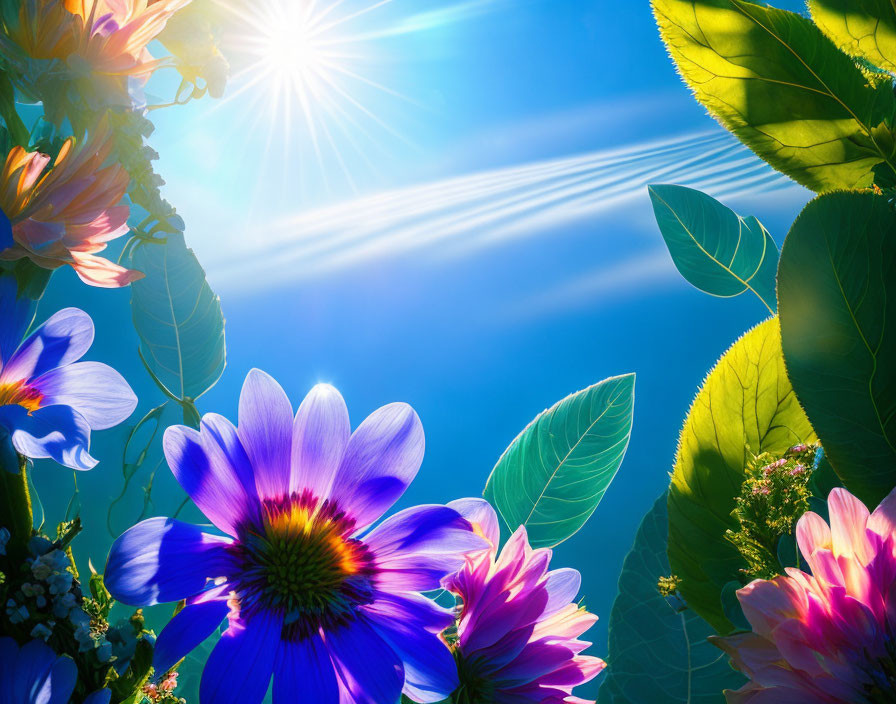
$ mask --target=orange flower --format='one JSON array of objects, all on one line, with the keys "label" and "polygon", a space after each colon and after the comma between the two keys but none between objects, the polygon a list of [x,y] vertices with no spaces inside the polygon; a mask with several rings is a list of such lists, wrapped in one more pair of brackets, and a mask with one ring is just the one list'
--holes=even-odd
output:
[{"label": "orange flower", "polygon": [[84,145],[76,146],[73,139],[67,139],[54,163],[49,169],[50,157],[36,152],[28,152],[17,146],[8,154],[0,179],[0,207],[11,223],[14,244],[0,253],[1,260],[15,260],[27,257],[40,267],[54,269],[66,264],[72,266],[81,279],[91,285],[103,287],[120,287],[142,277],[141,273],[124,268],[94,254],[106,248],[107,242],[126,233],[129,206],[120,204],[129,184],[129,176],[121,164],[104,165],[112,150],[111,135],[104,121]]},{"label": "orange flower", "polygon": [[123,76],[148,76],[162,61],[153,59],[146,47],[164,28],[169,18],[191,0],[159,0],[152,2],[145,0],[33,0],[22,3],[19,13],[19,26],[12,34],[12,38],[31,57],[37,59],[58,59],[77,66],[78,60],[95,72]]}]

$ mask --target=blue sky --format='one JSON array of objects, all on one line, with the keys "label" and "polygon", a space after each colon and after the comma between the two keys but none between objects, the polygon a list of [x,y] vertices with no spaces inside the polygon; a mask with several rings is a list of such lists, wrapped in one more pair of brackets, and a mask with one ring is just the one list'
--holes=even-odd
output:
[{"label": "blue sky", "polygon": [[[637,372],[635,427],[626,461],[591,522],[556,552],[555,562],[582,570],[585,601],[602,619],[592,632],[597,655],[606,651],[606,627],[621,565],[640,519],[667,484],[681,422],[705,373],[735,338],[764,315],[761,304],[748,298],[714,299],[693,289],[674,271],[654,222],[644,184],[671,181],[704,188],[743,214],[756,214],[779,241],[810,194],[785,182],[724,134],[682,86],[660,41],[646,0],[619,2],[563,0],[391,0],[345,24],[354,34],[371,36],[351,66],[405,98],[353,80],[352,95],[393,130],[356,118],[371,137],[334,131],[334,145],[314,154],[306,125],[294,111],[288,123],[270,105],[271,84],[262,84],[219,105],[208,100],[152,113],[166,195],[187,221],[187,240],[204,264],[227,317],[228,367],[220,383],[199,402],[202,412],[217,411],[235,419],[239,386],[250,367],[261,367],[280,380],[296,405],[315,381],[334,382],[345,395],[355,424],[376,407],[400,399],[417,408],[427,433],[427,454],[420,476],[401,503],[442,502],[479,492],[500,452],[537,413],[570,393],[614,374]],[[96,349],[117,351],[146,411],[157,396],[131,353],[136,341],[121,331],[128,298],[104,293]],[[156,479],[154,510],[170,513],[181,500],[172,478],[163,471]],[[94,471],[80,480],[100,500],[118,494],[116,483]],[[121,433],[98,438],[98,452],[116,463]],[[108,541],[101,528],[86,535],[98,564]],[[346,0],[333,12],[349,14],[374,4],[373,0]],[[80,306],[100,305],[92,292],[78,294]],[[160,97],[173,86],[169,78],[150,86]],[[140,502],[139,477],[124,503]],[[258,31],[237,21],[234,34]]]}]

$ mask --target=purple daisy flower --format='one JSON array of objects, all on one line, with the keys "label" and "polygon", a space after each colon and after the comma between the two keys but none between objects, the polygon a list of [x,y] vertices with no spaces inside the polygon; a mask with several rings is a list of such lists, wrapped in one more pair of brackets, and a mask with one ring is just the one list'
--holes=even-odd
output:
[{"label": "purple daisy flower", "polygon": [[[72,658],[57,655],[50,647],[40,640],[31,641],[20,648],[12,638],[4,637],[0,639],[0,703],[5,704],[68,704],[77,680],[77,668]],[[111,690],[103,689],[88,696],[82,704],[109,704],[111,697]]]},{"label": "purple daisy flower", "polygon": [[319,704],[380,704],[397,702],[402,691],[419,703],[443,701],[458,685],[453,657],[438,634],[453,621],[452,614],[419,594],[439,587],[441,578],[461,567],[466,553],[486,545],[456,510],[437,504],[402,510],[369,530],[403,493],[418,471],[424,452],[424,434],[417,414],[406,404],[390,404],[372,413],[352,434],[343,397],[331,385],[315,385],[294,415],[285,391],[269,376],[255,369],[248,374],[240,397],[238,429],[218,414],[205,415],[199,432],[179,425],[168,429],[164,439],[165,456],[178,481],[212,523],[230,537],[213,536],[192,525],[167,518],[150,518],[129,529],[112,546],[106,569],[106,584],[115,599],[136,607],[186,599],[186,604],[157,637],[154,668],[163,673],[227,621],[227,627],[205,665],[200,687],[201,704],[256,704],[264,698],[272,678],[274,704],[304,701]]},{"label": "purple daisy flower", "polygon": [[89,454],[90,432],[117,425],[131,415],[137,404],[137,398],[123,377],[109,366],[96,362],[78,362],[92,344],[94,333],[93,321],[85,312],[75,308],[66,308],[54,314],[22,342],[23,337],[33,317],[32,301],[17,298],[17,286],[14,279],[4,276],[0,281],[0,435],[6,435],[17,452],[31,459],[50,458],[67,467],[82,470],[91,469],[98,462]]}]

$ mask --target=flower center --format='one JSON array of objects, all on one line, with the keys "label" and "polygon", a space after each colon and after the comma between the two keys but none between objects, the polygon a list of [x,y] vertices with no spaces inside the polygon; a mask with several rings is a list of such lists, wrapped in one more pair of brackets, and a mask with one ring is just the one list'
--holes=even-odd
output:
[{"label": "flower center", "polygon": [[466,660],[456,647],[454,653],[457,666],[460,686],[454,694],[452,701],[456,704],[492,704],[496,701],[495,696],[495,686],[488,678],[478,673],[474,664]]},{"label": "flower center", "polygon": [[23,407],[30,413],[39,409],[44,396],[36,389],[29,387],[24,382],[0,383],[0,406],[13,405],[18,405]]},{"label": "flower center", "polygon": [[348,619],[357,605],[370,602],[374,570],[372,558],[364,543],[351,537],[355,524],[330,501],[320,502],[308,493],[278,501],[264,502],[262,525],[248,528],[236,547],[243,571],[240,581],[239,599],[241,608],[258,606],[283,613],[286,634],[301,638],[323,626],[334,626]]}]

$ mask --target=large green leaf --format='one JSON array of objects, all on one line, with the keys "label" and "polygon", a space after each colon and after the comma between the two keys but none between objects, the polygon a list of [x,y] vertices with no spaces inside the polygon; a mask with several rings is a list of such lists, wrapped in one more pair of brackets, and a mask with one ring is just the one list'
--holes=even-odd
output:
[{"label": "large green leaf", "polygon": [[798,442],[814,442],[816,438],[807,418],[798,403],[784,368],[778,319],[771,318],[745,334],[725,354],[710,373],[692,405],[681,434],[668,500],[670,537],[668,554],[673,572],[681,578],[681,591],[688,605],[720,632],[728,632],[732,627],[723,610],[720,594],[727,583],[740,577],[739,570],[745,565],[738,551],[724,536],[727,529],[737,530],[738,526],[731,515],[751,452],[757,454],[767,451],[779,454]]},{"label": "large green leaf", "polygon": [[788,371],[798,397],[818,434],[828,458],[847,488],[873,507],[896,485],[896,213],[884,197],[868,193],[834,193],[811,201],[795,222],[783,248],[779,279],[783,349]]},{"label": "large green leaf", "polygon": [[775,281],[778,257],[777,247],[772,237],[755,217],[742,218],[715,199],[697,190],[675,185],[650,185],[648,188],[657,222],[675,264],[681,274],[694,286],[715,296],[732,297],[750,289],[772,314],[776,310]]},{"label": "large green leaf", "polygon": [[567,539],[580,529],[595,510],[622,462],[630,437],[634,400],[634,373],[607,379],[562,400],[536,417],[512,443],[500,458],[487,482],[485,496],[497,509],[511,531],[524,524],[527,528],[530,542],[535,547],[554,546]]},{"label": "large green leaf", "polygon": [[773,166],[813,191],[869,186],[876,177],[890,182],[896,175],[896,158],[890,125],[896,109],[896,98],[888,81],[871,82],[868,76],[808,19],[797,14],[738,0],[651,0],[663,38],[682,75],[702,103],[728,129]]},{"label": "large green leaf", "polygon": [[145,243],[135,247],[132,256],[133,267],[144,273],[146,277],[132,284],[132,313],[135,327],[141,340],[141,354],[151,373],[178,399],[196,399],[214,385],[223,372],[225,361],[224,321],[219,300],[206,281],[205,273],[192,251],[186,246],[182,233],[168,235],[166,243]]},{"label": "large green leaf", "polygon": [[609,635],[608,668],[599,692],[598,704],[724,704],[723,689],[737,689],[746,679],[730,667],[727,656],[706,640],[716,632],[690,608],[676,608],[676,599],[663,597],[657,589],[658,580],[671,574],[666,552],[668,533],[667,497],[662,495],[643,519],[631,550],[625,559],[619,581],[619,589],[609,618]]},{"label": "large green leaf", "polygon": [[809,0],[809,6],[815,23],[843,50],[855,56],[861,56],[882,69],[896,72],[896,7],[891,0]]}]

